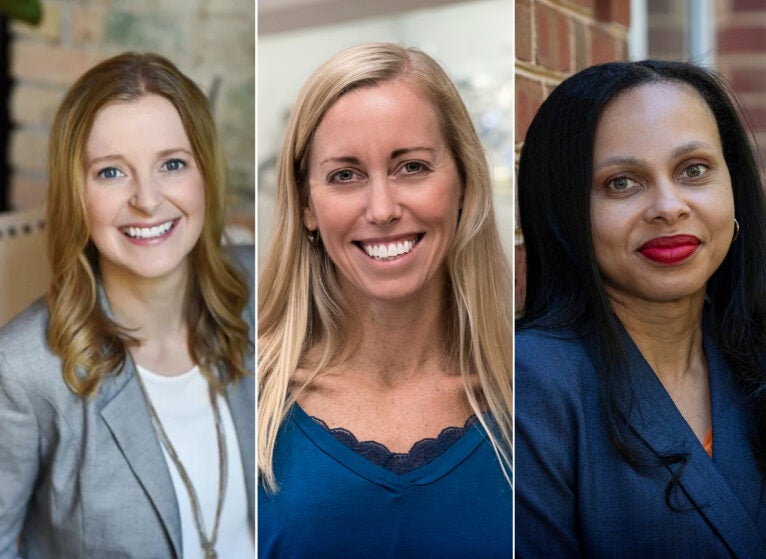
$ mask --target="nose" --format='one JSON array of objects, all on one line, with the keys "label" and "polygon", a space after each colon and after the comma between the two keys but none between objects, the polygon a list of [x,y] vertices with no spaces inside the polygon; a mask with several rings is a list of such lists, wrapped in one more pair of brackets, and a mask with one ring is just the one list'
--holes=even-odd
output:
[{"label": "nose", "polygon": [[159,184],[152,177],[146,176],[136,176],[133,182],[133,191],[129,202],[131,206],[143,213],[149,215],[153,214],[160,205],[162,201],[162,195]]},{"label": "nose", "polygon": [[387,225],[399,220],[401,216],[401,208],[398,197],[398,189],[396,185],[391,183],[388,177],[371,178],[369,185],[368,200],[366,213],[366,217],[369,222],[381,225]]},{"label": "nose", "polygon": [[653,194],[650,204],[647,209],[646,216],[646,221],[653,221],[660,220],[670,224],[674,223],[678,220],[689,215],[691,210],[684,196],[684,187],[677,184],[673,181],[668,179],[662,179],[655,182],[652,190]]}]

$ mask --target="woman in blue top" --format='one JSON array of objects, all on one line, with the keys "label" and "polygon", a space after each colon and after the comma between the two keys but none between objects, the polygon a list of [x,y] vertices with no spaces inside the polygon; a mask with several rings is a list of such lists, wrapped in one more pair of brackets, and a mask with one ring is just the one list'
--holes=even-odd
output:
[{"label": "woman in blue top", "polygon": [[766,557],[766,502],[764,492],[766,421],[766,222],[761,178],[748,138],[726,89],[711,72],[683,62],[610,63],[587,69],[560,84],[541,107],[527,134],[519,169],[519,206],[528,258],[527,299],[516,333],[516,416],[517,546],[519,557]]},{"label": "woman in blue top", "polygon": [[261,557],[511,557],[512,550],[512,507],[509,460],[511,417],[511,281],[493,217],[491,184],[484,152],[459,95],[444,71],[423,52],[390,44],[368,44],[343,51],[321,66],[305,85],[292,114],[278,168],[278,217],[259,285],[259,553]]}]

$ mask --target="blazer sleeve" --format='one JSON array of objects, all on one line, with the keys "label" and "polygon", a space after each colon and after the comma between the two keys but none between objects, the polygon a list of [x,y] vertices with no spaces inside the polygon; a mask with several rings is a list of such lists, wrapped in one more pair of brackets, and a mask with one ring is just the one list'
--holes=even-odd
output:
[{"label": "blazer sleeve", "polygon": [[0,559],[18,558],[17,540],[22,527],[38,472],[40,435],[33,407],[25,387],[19,382],[20,378],[10,367],[4,355],[0,352]]},{"label": "blazer sleeve", "polygon": [[577,375],[571,354],[560,346],[564,344],[541,335],[525,333],[516,337],[515,381],[516,393],[515,424],[515,485],[516,551],[519,558],[557,557],[564,558],[581,556],[577,524],[576,459],[578,448],[578,424],[581,413],[576,402],[578,389]]}]

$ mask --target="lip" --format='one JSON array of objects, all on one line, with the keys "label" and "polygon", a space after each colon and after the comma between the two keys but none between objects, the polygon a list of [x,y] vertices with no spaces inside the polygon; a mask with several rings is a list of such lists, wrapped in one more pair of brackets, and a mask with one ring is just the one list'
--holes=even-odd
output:
[{"label": "lip", "polygon": [[697,250],[701,243],[697,237],[692,235],[674,235],[655,238],[643,244],[638,250],[646,259],[662,264],[677,264],[684,261],[692,256]]}]

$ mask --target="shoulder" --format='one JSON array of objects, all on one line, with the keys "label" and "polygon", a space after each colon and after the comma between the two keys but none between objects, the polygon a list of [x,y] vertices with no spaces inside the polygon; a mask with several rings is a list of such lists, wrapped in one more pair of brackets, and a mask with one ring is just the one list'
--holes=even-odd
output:
[{"label": "shoulder", "polygon": [[47,343],[46,335],[49,313],[44,299],[39,299],[0,330],[0,386],[7,387],[13,383],[33,389],[42,393],[50,393],[58,391],[67,392],[66,386],[61,375],[61,363],[59,357],[52,352]]},{"label": "shoulder", "polygon": [[[595,366],[581,337],[569,331],[532,329],[519,331],[515,338],[515,375],[514,386],[517,404],[517,418],[525,415],[552,414],[555,407],[562,416],[578,415],[582,409],[590,404],[598,405],[599,384]],[[545,406],[538,405],[539,402],[546,402]]]},{"label": "shoulder", "polygon": [[252,339],[255,322],[255,292],[254,288],[255,282],[255,250],[254,245],[228,245],[223,248],[223,252],[226,258],[234,265],[241,275],[246,284],[248,291],[248,301],[243,313],[243,317],[250,327]]},{"label": "shoulder", "polygon": [[36,301],[10,322],[0,329],[0,353],[7,359],[30,359],[37,355],[45,353],[50,354],[47,344],[46,335],[49,315],[47,305],[42,297]]},{"label": "shoulder", "polygon": [[515,362],[516,370],[541,370],[550,374],[555,375],[562,371],[568,371],[585,368],[589,369],[593,367],[592,361],[586,350],[582,338],[571,331],[565,330],[526,329],[517,332],[515,336]]}]

